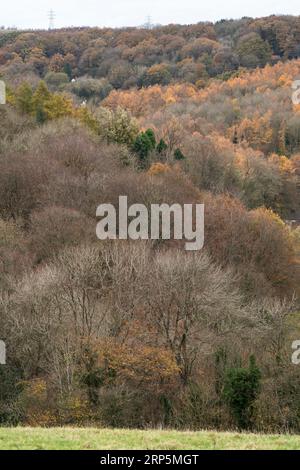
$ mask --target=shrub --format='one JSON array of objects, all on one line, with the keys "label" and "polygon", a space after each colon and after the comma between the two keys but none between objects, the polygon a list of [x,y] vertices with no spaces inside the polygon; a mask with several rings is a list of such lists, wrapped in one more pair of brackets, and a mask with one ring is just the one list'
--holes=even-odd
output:
[{"label": "shrub", "polygon": [[253,412],[253,404],[258,395],[260,387],[261,372],[260,371],[256,364],[254,356],[250,356],[250,361],[249,368],[233,368],[228,371],[225,378],[225,384],[223,394],[225,400],[228,404],[239,428],[246,429],[251,426],[251,420]]}]

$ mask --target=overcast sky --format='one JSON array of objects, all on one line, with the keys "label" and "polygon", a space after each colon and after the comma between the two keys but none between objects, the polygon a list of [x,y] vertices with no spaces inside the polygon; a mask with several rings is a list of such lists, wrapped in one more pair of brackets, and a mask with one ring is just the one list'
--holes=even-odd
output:
[{"label": "overcast sky", "polygon": [[273,14],[289,14],[300,15],[300,0],[254,0],[250,1],[230,0],[117,0],[11,0],[2,3],[0,24],[6,26],[16,26],[20,28],[47,28],[49,23],[47,12],[52,8],[56,14],[55,27],[72,26],[124,26],[139,25],[145,23],[146,16],[151,14],[152,22],[164,24],[173,23],[194,23],[207,20],[214,21],[224,18],[239,18],[245,16],[258,17]]}]

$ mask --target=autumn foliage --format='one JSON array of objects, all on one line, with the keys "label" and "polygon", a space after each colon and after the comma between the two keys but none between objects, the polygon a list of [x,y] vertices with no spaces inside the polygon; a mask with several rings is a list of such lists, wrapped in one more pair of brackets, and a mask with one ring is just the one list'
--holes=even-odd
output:
[{"label": "autumn foliage", "polygon": [[[82,28],[51,31],[0,31],[0,72],[7,85],[8,104],[0,109],[0,332],[10,352],[10,368],[0,368],[0,424],[57,425],[89,425],[129,427],[170,426],[186,429],[247,427],[259,431],[299,431],[300,394],[292,384],[299,381],[299,372],[290,362],[290,344],[299,328],[300,240],[298,224],[300,219],[300,108],[292,103],[292,83],[300,74],[299,48],[300,28],[299,17],[275,17],[235,20],[186,26],[172,25],[152,29],[128,28],[122,30]],[[187,253],[181,240],[134,241],[96,240],[96,207],[103,202],[118,205],[119,195],[127,195],[129,204],[205,204],[205,246],[201,252]],[[248,411],[244,415],[235,398],[236,389],[242,392]]]}]

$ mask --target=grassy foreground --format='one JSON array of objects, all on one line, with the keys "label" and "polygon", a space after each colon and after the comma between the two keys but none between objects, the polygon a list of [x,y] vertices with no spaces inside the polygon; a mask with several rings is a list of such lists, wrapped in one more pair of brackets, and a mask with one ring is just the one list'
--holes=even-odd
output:
[{"label": "grassy foreground", "polygon": [[247,434],[212,432],[183,432],[154,430],[150,431],[120,430],[85,428],[54,428],[50,429],[34,428],[0,428],[0,450],[81,450],[127,450],[131,449],[154,450],[223,450],[227,449],[242,450],[268,449],[272,450],[287,449],[300,449],[300,436]]}]

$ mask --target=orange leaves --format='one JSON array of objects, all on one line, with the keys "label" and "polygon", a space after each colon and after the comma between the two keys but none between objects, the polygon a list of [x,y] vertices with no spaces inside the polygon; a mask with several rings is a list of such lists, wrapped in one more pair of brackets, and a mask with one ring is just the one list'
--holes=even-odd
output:
[{"label": "orange leaves", "polygon": [[130,332],[128,337],[124,343],[120,343],[116,340],[112,339],[100,344],[98,349],[99,355],[99,362],[105,369],[110,371],[110,376],[115,376],[118,382],[124,382],[129,385],[144,387],[153,391],[157,389],[161,391],[163,387],[169,387],[178,379],[179,369],[171,352],[165,348],[153,345],[149,345],[137,340],[132,337],[132,332]]},{"label": "orange leaves", "polygon": [[64,57],[60,54],[58,53],[53,56],[52,57],[49,64],[49,69],[54,72],[59,72],[63,71],[63,69],[65,62]]},{"label": "orange leaves", "polygon": [[154,163],[154,165],[153,163],[148,171],[148,175],[153,176],[165,173],[171,170],[169,165],[158,162]]},{"label": "orange leaves", "polygon": [[113,108],[120,106],[125,109],[130,110],[132,114],[138,117],[146,114],[150,111],[152,113],[171,104],[175,103],[183,99],[196,97],[197,93],[197,89],[193,85],[185,84],[176,84],[164,87],[157,85],[139,90],[135,89],[123,91],[112,91],[108,97],[105,100],[103,104],[108,107]]},{"label": "orange leaves", "polygon": [[293,107],[294,112],[299,114],[300,112],[300,104],[294,104]]},{"label": "orange leaves", "polygon": [[280,87],[291,86],[292,82],[291,77],[290,77],[286,75],[282,74],[279,78],[278,80],[278,84]]}]

